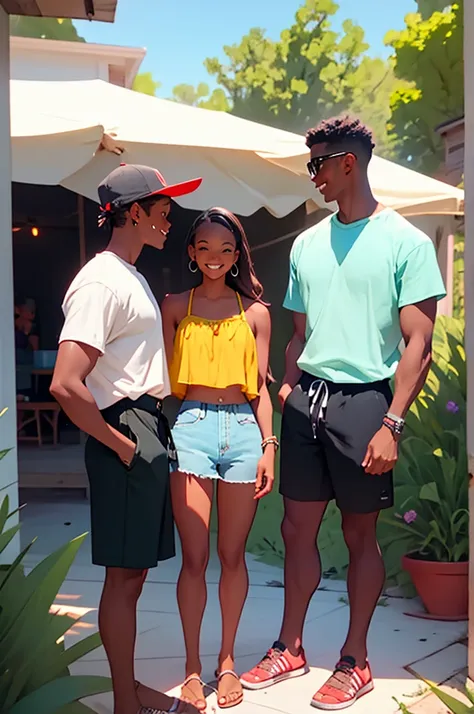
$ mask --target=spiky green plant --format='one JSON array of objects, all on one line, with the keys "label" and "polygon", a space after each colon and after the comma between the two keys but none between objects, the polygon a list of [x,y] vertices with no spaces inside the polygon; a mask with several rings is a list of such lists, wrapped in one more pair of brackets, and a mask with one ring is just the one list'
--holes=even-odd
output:
[{"label": "spiky green plant", "polygon": [[[26,576],[24,570],[24,560],[34,541],[25,547],[12,564],[0,566],[0,711],[5,714],[92,714],[92,710],[78,700],[111,690],[111,682],[108,678],[96,676],[71,676],[69,666],[102,644],[98,632],[65,649],[64,634],[78,621],[68,615],[51,613],[51,608],[63,583],[86,534],[82,534],[63,546],[39,563]],[[18,533],[20,523],[8,528],[6,523],[16,512],[9,513],[9,499],[6,495],[0,507],[0,556]],[[0,462],[10,450],[5,448],[0,454]]]}]

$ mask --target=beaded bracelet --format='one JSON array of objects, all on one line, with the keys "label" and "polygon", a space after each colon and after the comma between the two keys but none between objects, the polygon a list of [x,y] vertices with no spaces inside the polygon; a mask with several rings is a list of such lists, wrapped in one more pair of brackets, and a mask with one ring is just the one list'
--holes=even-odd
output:
[{"label": "beaded bracelet", "polygon": [[262,450],[264,450],[268,444],[273,444],[275,448],[275,452],[279,447],[279,442],[277,437],[276,436],[272,436],[263,440],[261,444]]}]

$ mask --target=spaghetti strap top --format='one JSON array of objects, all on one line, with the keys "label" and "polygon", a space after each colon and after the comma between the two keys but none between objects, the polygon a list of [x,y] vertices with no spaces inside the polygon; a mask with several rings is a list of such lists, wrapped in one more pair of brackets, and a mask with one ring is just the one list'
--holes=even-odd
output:
[{"label": "spaghetti strap top", "polygon": [[[190,317],[192,314],[192,306],[194,298],[195,288],[191,288],[189,298],[188,300],[187,317]],[[238,304],[241,317],[245,320],[245,312],[240,294],[236,291],[235,293]],[[225,319],[215,322],[222,322],[232,318],[223,318]]]},{"label": "spaghetti strap top", "polygon": [[179,324],[176,333],[170,370],[171,392],[180,399],[184,399],[188,386],[200,386],[220,389],[224,389],[237,384],[250,401],[258,396],[258,361],[255,337],[246,318],[243,303],[239,292],[235,293],[239,309],[239,314],[219,320],[212,320],[194,315],[192,311],[195,289],[190,290],[186,317]]}]

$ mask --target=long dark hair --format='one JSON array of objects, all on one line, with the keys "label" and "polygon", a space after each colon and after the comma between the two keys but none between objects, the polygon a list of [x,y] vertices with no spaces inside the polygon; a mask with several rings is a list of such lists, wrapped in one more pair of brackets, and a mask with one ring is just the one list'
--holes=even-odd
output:
[{"label": "long dark hair", "polygon": [[[186,256],[188,256],[188,247],[195,244],[195,238],[198,228],[205,223],[219,223],[229,230],[233,235],[236,241],[236,248],[239,252],[239,257],[235,264],[238,268],[238,274],[235,278],[229,271],[226,275],[226,284],[241,295],[251,300],[261,302],[265,305],[270,306],[262,300],[263,287],[256,275],[251,255],[248,239],[244,229],[240,221],[233,213],[222,207],[213,207],[200,214],[194,222],[189,231],[186,240]],[[267,386],[275,382],[269,364],[266,378]]]},{"label": "long dark hair", "polygon": [[238,274],[235,278],[229,271],[226,275],[226,284],[241,295],[253,301],[262,301],[263,288],[256,275],[251,256],[249,243],[244,228],[236,216],[225,208],[213,207],[199,215],[191,227],[186,239],[186,255],[188,255],[188,247],[195,244],[195,238],[198,228],[206,223],[218,223],[228,229],[234,236],[236,243],[236,248],[239,252],[239,257],[235,264],[238,269]]}]

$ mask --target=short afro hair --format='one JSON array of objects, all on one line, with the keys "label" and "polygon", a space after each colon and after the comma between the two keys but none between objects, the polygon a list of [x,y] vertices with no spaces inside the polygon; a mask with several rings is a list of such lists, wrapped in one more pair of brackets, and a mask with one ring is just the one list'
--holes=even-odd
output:
[{"label": "short afro hair", "polygon": [[308,130],[306,134],[306,146],[311,149],[315,144],[326,144],[338,150],[353,149],[356,156],[359,151],[361,158],[365,157],[368,163],[371,159],[373,150],[375,146],[371,130],[363,124],[359,119],[348,116],[343,116],[322,121],[314,128]]}]

